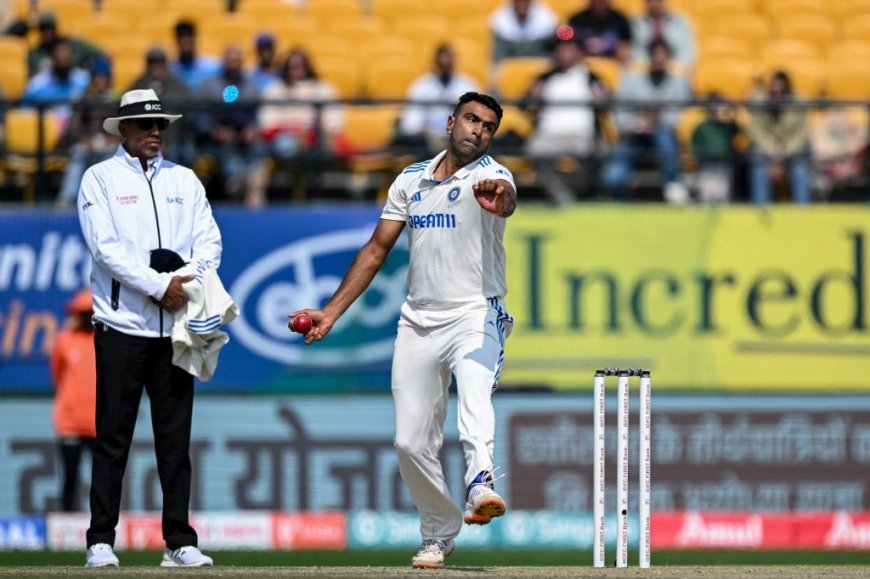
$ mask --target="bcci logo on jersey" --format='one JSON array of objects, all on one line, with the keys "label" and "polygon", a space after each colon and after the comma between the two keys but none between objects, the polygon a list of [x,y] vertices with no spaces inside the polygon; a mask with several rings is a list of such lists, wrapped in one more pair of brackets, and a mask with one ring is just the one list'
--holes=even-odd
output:
[{"label": "bcci logo on jersey", "polygon": [[327,368],[382,362],[391,360],[399,309],[407,294],[406,285],[408,254],[397,246],[367,290],[342,317],[331,331],[328,338],[314,347],[306,347],[301,335],[287,331],[287,314],[303,307],[321,307],[339,285],[344,272],[359,249],[371,236],[371,228],[349,230],[337,230],[323,235],[308,237],[274,249],[249,265],[235,280],[229,291],[243,313],[227,328],[231,335],[245,347],[260,357],[284,364],[296,364]]}]

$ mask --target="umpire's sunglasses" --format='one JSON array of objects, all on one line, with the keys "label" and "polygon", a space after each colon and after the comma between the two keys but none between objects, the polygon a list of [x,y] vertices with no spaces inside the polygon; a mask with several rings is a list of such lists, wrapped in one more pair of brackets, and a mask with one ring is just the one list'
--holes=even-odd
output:
[{"label": "umpire's sunglasses", "polygon": [[160,131],[167,129],[170,123],[169,119],[161,118],[139,118],[133,120],[139,129],[145,131],[151,130],[155,125]]}]

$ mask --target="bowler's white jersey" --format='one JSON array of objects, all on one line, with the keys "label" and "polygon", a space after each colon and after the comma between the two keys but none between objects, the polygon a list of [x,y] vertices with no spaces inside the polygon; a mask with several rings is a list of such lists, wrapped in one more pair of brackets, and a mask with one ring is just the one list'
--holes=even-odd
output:
[{"label": "bowler's white jersey", "polygon": [[481,302],[483,298],[502,298],[507,292],[505,273],[506,260],[503,244],[506,219],[484,210],[475,199],[472,185],[486,179],[502,179],[515,186],[512,174],[487,154],[464,167],[444,181],[434,180],[433,173],[447,151],[443,151],[433,159],[408,166],[393,182],[381,218],[405,222],[408,230],[410,261],[408,277],[408,304],[416,309],[443,310]]}]

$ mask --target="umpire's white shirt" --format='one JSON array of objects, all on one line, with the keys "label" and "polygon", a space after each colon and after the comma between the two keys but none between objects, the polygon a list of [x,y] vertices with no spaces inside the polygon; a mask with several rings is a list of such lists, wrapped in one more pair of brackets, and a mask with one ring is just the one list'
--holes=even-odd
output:
[{"label": "umpire's white shirt", "polygon": [[[149,298],[159,299],[165,294],[173,274],[157,272],[150,268],[150,251],[159,248],[172,249],[186,261],[207,261],[215,268],[219,266],[222,248],[220,233],[214,219],[201,182],[191,170],[166,160],[159,154],[149,161],[147,173],[138,159],[130,156],[120,145],[113,157],[89,168],[83,177],[78,199],[78,214],[85,241],[93,258],[92,281],[95,318],[124,333],[144,337],[166,337],[170,335],[173,316],[153,303]],[[112,279],[120,283],[117,308],[112,305]]]},{"label": "umpire's white shirt", "polygon": [[506,262],[503,241],[506,219],[484,210],[475,199],[472,186],[485,179],[502,179],[514,184],[513,174],[487,154],[464,167],[443,181],[435,180],[433,173],[447,152],[443,151],[433,159],[408,166],[392,184],[381,218],[406,222],[410,254],[408,281],[409,291],[407,305],[416,310],[438,311],[485,304],[485,298],[503,298],[507,290],[505,275]]}]

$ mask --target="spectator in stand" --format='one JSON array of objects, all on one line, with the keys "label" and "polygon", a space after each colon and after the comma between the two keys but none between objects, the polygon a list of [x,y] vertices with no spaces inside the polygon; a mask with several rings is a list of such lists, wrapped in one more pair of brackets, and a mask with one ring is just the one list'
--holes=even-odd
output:
[{"label": "spectator in stand", "polygon": [[177,59],[170,64],[170,71],[185,82],[191,90],[196,91],[205,80],[218,74],[221,67],[220,61],[211,57],[197,54],[197,34],[195,25],[191,21],[182,20],[175,25],[175,37],[177,49]]},{"label": "spectator in stand", "polygon": [[[619,141],[615,147],[602,172],[602,180],[605,187],[618,199],[626,199],[628,183],[633,167],[641,156],[646,154],[655,159],[665,176],[664,199],[671,203],[686,203],[689,199],[688,190],[680,180],[679,148],[675,130],[682,113],[681,105],[661,106],[661,102],[678,103],[692,99],[691,89],[684,78],[669,72],[670,49],[662,39],[651,41],[648,51],[650,63],[649,70],[643,73],[625,73],[616,95],[615,121],[619,132]],[[650,103],[649,106],[626,105],[621,107],[619,103]]]},{"label": "spectator in stand", "polygon": [[67,317],[65,324],[55,339],[51,355],[51,374],[55,391],[53,417],[63,470],[60,500],[60,509],[64,512],[82,511],[78,500],[79,480],[79,469],[83,452],[93,453],[96,434],[95,418],[96,406],[96,359],[94,343],[94,330],[91,319],[93,312],[91,289],[81,289],[65,306]]},{"label": "spectator in stand", "polygon": [[201,152],[211,155],[217,162],[217,168],[221,178],[223,193],[236,200],[244,198],[247,205],[259,206],[263,203],[265,185],[262,181],[264,154],[258,136],[257,115],[260,93],[254,81],[243,69],[244,57],[241,47],[232,43],[225,48],[222,69],[217,76],[205,80],[197,92],[209,104],[196,114],[197,147]]},{"label": "spectator in stand", "polygon": [[610,0],[590,0],[588,7],[570,18],[568,24],[574,28],[578,37],[584,40],[584,51],[587,56],[594,57],[608,57],[617,59],[621,62],[627,62],[631,55],[632,33],[629,21],[623,13],[610,5]]},{"label": "spectator in stand", "polygon": [[343,126],[343,116],[339,106],[327,104],[338,99],[336,89],[329,83],[319,78],[306,52],[300,48],[294,48],[289,54],[279,74],[279,79],[264,89],[258,116],[258,126],[272,156],[290,166],[291,172],[296,176],[293,194],[298,197],[304,194],[304,188],[313,165],[324,156],[340,151]]},{"label": "spectator in stand", "polygon": [[868,149],[868,124],[867,111],[857,107],[848,107],[833,105],[824,107],[820,112],[816,122],[812,123],[810,142],[818,171],[817,175],[818,187],[828,197],[839,187],[847,185],[860,175]]},{"label": "spectator in stand", "polygon": [[752,144],[750,189],[753,202],[762,206],[771,202],[771,183],[783,183],[788,172],[793,202],[803,205],[811,201],[809,160],[810,156],[807,111],[801,104],[801,99],[793,92],[789,75],[783,71],[776,71],[770,76],[766,90],[762,88],[753,94],[748,133]]},{"label": "spectator in stand", "polygon": [[493,62],[498,62],[506,58],[526,56],[548,56],[547,43],[559,22],[558,16],[545,4],[538,0],[513,0],[508,4],[503,5],[494,12],[490,20],[490,27],[493,39]]},{"label": "spectator in stand", "polygon": [[58,206],[69,207],[75,204],[82,176],[87,167],[113,155],[119,143],[118,139],[106,133],[102,128],[102,121],[117,109],[117,96],[112,87],[112,70],[110,61],[100,58],[93,62],[90,72],[90,83],[81,100],[77,105],[70,123],[62,139],[63,143],[68,146],[68,159],[58,198]]},{"label": "spectator in stand", "polygon": [[742,131],[736,121],[736,112],[734,106],[715,92],[707,98],[707,118],[694,129],[691,136],[691,147],[697,162],[698,200],[707,203],[728,203],[732,198],[732,193],[736,160],[739,152],[736,145],[736,140]]},{"label": "spectator in stand", "polygon": [[[37,44],[28,50],[28,72],[31,77],[51,67],[52,61],[51,56],[54,46],[62,37],[58,30],[57,20],[53,12],[45,11],[40,13],[37,19],[37,28],[39,32],[39,38]],[[95,59],[100,57],[107,58],[98,48],[82,39],[71,36],[64,36],[65,41],[70,45],[72,52],[72,66],[87,70]]]},{"label": "spectator in stand", "polygon": [[[170,72],[168,56],[165,50],[157,45],[147,51],[145,57],[145,71],[127,90],[142,90],[149,89],[154,90],[164,105],[176,110],[184,111],[187,102],[191,95],[191,91],[185,82]],[[189,166],[193,164],[196,154],[188,118],[183,117],[174,123],[173,131],[168,131],[164,137],[164,153],[171,154],[182,164]]]},{"label": "spectator in stand", "polygon": [[673,54],[672,60],[681,66],[683,70],[689,70],[694,67],[696,58],[696,43],[693,29],[688,19],[679,13],[668,10],[667,5],[667,0],[646,0],[646,12],[634,18],[631,22],[632,28],[633,50],[632,59],[645,62],[647,56],[646,49],[651,41],[657,39],[662,39],[671,47]]},{"label": "spectator in stand", "polygon": [[[577,189],[586,189],[592,180],[589,166],[596,142],[596,128],[594,103],[600,104],[606,99],[607,91],[596,75],[588,70],[583,61],[583,41],[574,34],[572,28],[566,26],[559,29],[559,35],[550,37],[550,45],[554,67],[542,76],[532,85],[527,96],[531,104],[537,107],[537,118],[534,131],[527,144],[527,155],[534,164],[540,181],[550,198],[560,206],[576,200]],[[575,158],[570,172],[559,170],[560,161],[569,156]]]},{"label": "spectator in stand", "polygon": [[39,72],[28,81],[21,99],[25,104],[32,105],[43,103],[56,103],[49,105],[47,110],[60,122],[62,130],[66,128],[71,116],[73,109],[70,103],[79,100],[88,88],[90,81],[90,73],[86,70],[73,65],[73,46],[67,39],[60,38],[53,43],[50,67]]},{"label": "spectator in stand", "polygon": [[403,110],[399,120],[397,145],[408,147],[419,156],[427,158],[444,149],[446,142],[445,126],[459,97],[468,92],[480,92],[479,84],[471,77],[456,72],[456,56],[450,44],[444,43],[436,48],[434,56],[434,71],[424,75],[413,82],[407,93],[406,100],[411,102]]},{"label": "spectator in stand", "polygon": [[268,85],[278,79],[279,71],[279,66],[276,56],[276,48],[275,39],[273,35],[269,33],[262,33],[255,39],[255,46],[257,62],[256,66],[250,75],[258,91],[262,92]]}]

